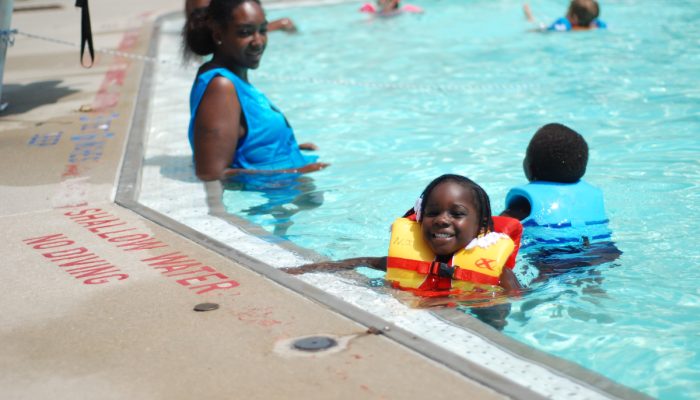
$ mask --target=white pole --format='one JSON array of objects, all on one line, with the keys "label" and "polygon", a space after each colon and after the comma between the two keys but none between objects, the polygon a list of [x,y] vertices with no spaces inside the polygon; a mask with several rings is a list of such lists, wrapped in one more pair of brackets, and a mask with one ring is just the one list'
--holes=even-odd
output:
[{"label": "white pole", "polygon": [[13,0],[0,0],[0,111],[4,110],[8,104],[3,102],[2,91],[4,67],[6,58],[7,49],[10,45],[12,37],[10,33],[11,25],[11,17],[13,9]]}]

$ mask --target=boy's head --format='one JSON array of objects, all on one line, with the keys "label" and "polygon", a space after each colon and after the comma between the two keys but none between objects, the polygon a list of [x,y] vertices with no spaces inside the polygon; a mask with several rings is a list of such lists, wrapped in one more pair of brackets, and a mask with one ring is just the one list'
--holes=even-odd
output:
[{"label": "boy's head", "polygon": [[426,188],[421,196],[422,201],[417,212],[423,237],[436,255],[441,256],[448,256],[463,248],[477,236],[493,230],[493,224],[491,216],[490,201],[487,194],[479,185],[467,178],[459,175],[447,174],[434,179]]},{"label": "boy's head", "polygon": [[546,181],[562,183],[574,183],[581,179],[585,173],[588,159],[588,146],[584,138],[578,133],[564,125],[556,123],[551,123],[541,127],[532,138],[528,146],[523,164],[525,175],[529,181]]},{"label": "boy's head", "polygon": [[572,0],[567,13],[567,17],[574,26],[588,27],[599,15],[599,6],[596,0]]}]

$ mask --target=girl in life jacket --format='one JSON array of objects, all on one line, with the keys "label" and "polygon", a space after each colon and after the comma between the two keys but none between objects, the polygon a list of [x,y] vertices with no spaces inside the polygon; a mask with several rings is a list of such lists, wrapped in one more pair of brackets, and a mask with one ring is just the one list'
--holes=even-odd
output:
[{"label": "girl in life jacket", "polygon": [[435,297],[477,292],[506,294],[519,292],[520,284],[508,264],[517,248],[513,241],[507,234],[495,232],[488,195],[478,184],[463,176],[446,174],[432,181],[425,189],[413,209],[392,224],[392,234],[387,257],[363,257],[310,264],[285,270],[292,275],[315,271],[334,271],[364,266],[387,271],[386,279],[395,288],[411,291],[420,296]]}]

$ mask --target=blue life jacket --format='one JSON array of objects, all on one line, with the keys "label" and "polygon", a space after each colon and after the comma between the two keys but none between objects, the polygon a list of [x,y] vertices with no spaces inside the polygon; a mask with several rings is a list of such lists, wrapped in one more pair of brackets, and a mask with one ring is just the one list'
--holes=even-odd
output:
[{"label": "blue life jacket", "polygon": [[[548,31],[556,31],[560,32],[567,31],[571,31],[573,28],[570,21],[565,17],[561,17],[555,21],[549,26],[545,29]],[[595,26],[600,29],[604,29],[607,28],[607,24],[601,20],[597,19],[594,19],[591,24]]]},{"label": "blue life jacket", "polygon": [[317,156],[305,156],[300,151],[291,127],[282,113],[268,100],[264,94],[226,68],[215,68],[198,75],[193,85],[190,96],[190,105],[191,117],[189,127],[189,139],[191,147],[194,152],[194,124],[200,102],[211,80],[218,76],[222,76],[228,79],[234,84],[238,98],[247,127],[247,134],[239,140],[235,155],[230,165],[231,168],[255,169],[264,170],[275,170],[301,167],[316,161]]},{"label": "blue life jacket", "polygon": [[603,195],[600,189],[580,180],[576,183],[568,184],[540,181],[533,182],[513,188],[507,194],[505,203],[507,208],[519,198],[527,200],[531,207],[530,215],[523,219],[524,234],[521,249],[538,244],[563,245],[573,245],[611,240],[611,233],[604,207]]}]

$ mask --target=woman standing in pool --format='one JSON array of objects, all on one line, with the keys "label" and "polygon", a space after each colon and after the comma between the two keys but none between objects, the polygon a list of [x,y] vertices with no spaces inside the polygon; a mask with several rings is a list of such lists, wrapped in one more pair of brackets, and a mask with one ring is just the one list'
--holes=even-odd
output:
[{"label": "woman standing in pool", "polygon": [[317,150],[313,143],[297,144],[293,131],[285,117],[264,95],[248,82],[248,70],[258,68],[267,43],[268,24],[259,0],[212,0],[207,8],[190,14],[186,23],[185,38],[187,47],[194,53],[202,56],[212,54],[212,59],[199,68],[190,96],[191,119],[189,126],[189,138],[194,157],[196,175],[205,182],[239,174],[306,173],[324,169],[329,164],[316,162],[316,158],[303,155],[300,150]]}]

